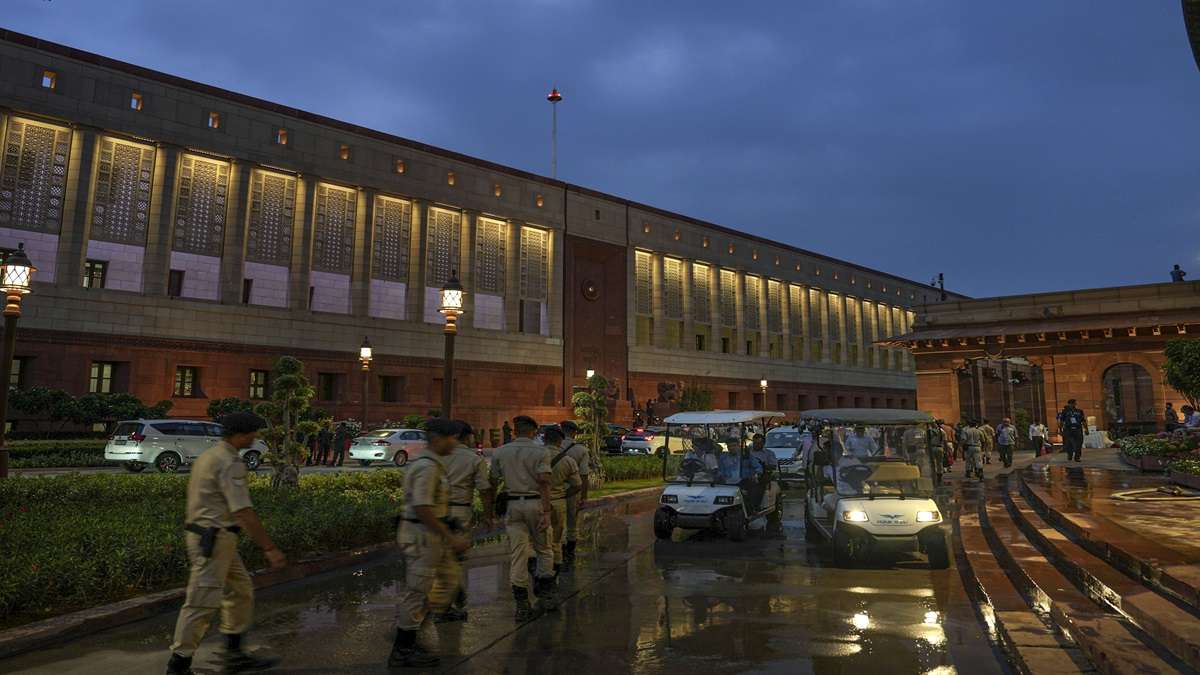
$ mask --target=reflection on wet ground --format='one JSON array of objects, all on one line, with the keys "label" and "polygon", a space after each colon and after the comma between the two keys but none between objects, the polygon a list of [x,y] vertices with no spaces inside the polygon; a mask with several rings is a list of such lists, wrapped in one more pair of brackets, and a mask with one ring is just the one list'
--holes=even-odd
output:
[{"label": "reflection on wet ground", "polygon": [[[585,528],[587,549],[574,576],[560,583],[561,593],[570,596],[559,611],[518,629],[513,624],[503,542],[475,549],[467,571],[472,614],[466,623],[431,626],[422,639],[446,655],[442,671],[473,673],[658,672],[902,673],[1003,672],[962,589],[957,570],[931,571],[919,556],[870,569],[834,569],[820,547],[804,543],[802,500],[793,497],[786,504],[785,538],[736,544],[714,537],[676,533],[675,541],[656,542],[650,528],[649,503],[641,513],[592,517]],[[286,659],[278,673],[383,673],[393,628],[395,560],[389,559],[366,567],[333,572],[261,593],[253,643],[280,653]],[[0,663],[1,671],[16,673],[162,672],[174,616],[168,614]],[[197,658],[197,672],[218,672],[211,657],[218,643],[213,636]]]}]

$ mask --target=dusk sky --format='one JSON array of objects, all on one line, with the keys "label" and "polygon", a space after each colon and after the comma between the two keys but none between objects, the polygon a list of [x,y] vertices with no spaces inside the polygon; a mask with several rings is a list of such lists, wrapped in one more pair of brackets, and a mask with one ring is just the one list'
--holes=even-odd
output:
[{"label": "dusk sky", "polygon": [[549,89],[556,84],[566,97],[559,110],[559,177],[569,181],[925,282],[944,271],[949,289],[979,296],[1167,281],[1173,262],[1200,278],[1200,76],[1189,49],[1178,0],[1017,0],[1003,3],[956,0],[848,0],[817,2],[625,2],[616,0],[396,1],[354,2],[6,0],[5,28],[549,176]]}]

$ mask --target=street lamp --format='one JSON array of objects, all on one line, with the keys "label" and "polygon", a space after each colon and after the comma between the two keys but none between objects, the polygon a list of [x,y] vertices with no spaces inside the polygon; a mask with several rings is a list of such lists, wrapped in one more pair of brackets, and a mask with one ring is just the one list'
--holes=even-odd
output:
[{"label": "street lamp", "polygon": [[456,275],[456,271],[452,270],[450,277],[441,290],[441,304],[439,311],[445,316],[446,322],[444,330],[445,337],[442,403],[442,416],[446,418],[452,418],[452,410],[454,363],[454,342],[457,332],[457,319],[463,312],[465,292]]},{"label": "street lamp", "polygon": [[595,370],[593,369],[587,369],[586,372],[586,379],[589,381],[595,374]]},{"label": "street lamp", "polygon": [[360,358],[363,382],[362,385],[362,432],[367,431],[368,425],[367,419],[368,415],[369,395],[369,374],[371,361],[373,360],[373,350],[368,338],[365,335],[360,350]]},{"label": "street lamp", "polygon": [[3,361],[0,365],[0,478],[7,478],[9,454],[5,441],[7,422],[7,408],[12,366],[15,350],[16,325],[21,313],[21,303],[23,296],[31,292],[31,283],[33,274],[36,270],[24,251],[24,244],[20,243],[17,250],[10,253],[0,265],[0,290],[5,296]]},{"label": "street lamp", "polygon": [[760,380],[759,384],[762,395],[762,406],[765,410],[768,407],[767,398],[768,380],[764,378]]}]

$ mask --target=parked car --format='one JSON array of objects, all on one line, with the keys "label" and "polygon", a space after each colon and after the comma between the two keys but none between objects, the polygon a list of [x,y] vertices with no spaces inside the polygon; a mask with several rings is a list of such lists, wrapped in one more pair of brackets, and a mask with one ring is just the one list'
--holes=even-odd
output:
[{"label": "parked car", "polygon": [[[221,425],[211,422],[176,419],[122,421],[117,424],[105,447],[105,459],[120,463],[127,471],[140,472],[152,464],[162,473],[171,473],[186,465],[190,465],[202,452],[221,440],[223,429]],[[268,448],[263,441],[258,440],[249,448],[239,451],[249,470],[256,470]]]},{"label": "parked car", "polygon": [[627,432],[622,438],[621,445],[621,451],[624,454],[641,455],[649,455],[653,454],[653,444],[655,436],[647,431],[635,431]]},{"label": "parked car", "polygon": [[363,433],[354,439],[349,449],[349,457],[364,466],[369,466],[375,461],[390,462],[398,466],[404,466],[412,455],[426,448],[427,444],[426,432],[416,429],[379,429]]},{"label": "parked car", "polygon": [[779,469],[779,483],[785,487],[804,484],[804,458],[805,444],[811,445],[811,434],[806,430],[801,430],[794,426],[780,426],[767,431],[765,438],[765,449],[773,453],[778,461]]}]

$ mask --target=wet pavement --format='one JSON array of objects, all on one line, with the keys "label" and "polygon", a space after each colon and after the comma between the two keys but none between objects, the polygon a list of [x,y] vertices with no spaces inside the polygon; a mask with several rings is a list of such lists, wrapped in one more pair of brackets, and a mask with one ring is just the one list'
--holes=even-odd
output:
[{"label": "wet pavement", "polygon": [[[474,548],[467,570],[472,615],[466,623],[429,626],[421,639],[446,655],[441,672],[472,673],[594,672],[675,673],[1005,673],[964,591],[958,569],[931,571],[922,556],[905,558],[867,569],[836,569],[821,546],[804,543],[802,493],[792,492],[786,503],[784,539],[753,539],[737,544],[710,536],[677,531],[673,541],[656,542],[649,523],[653,502],[644,502],[631,514],[599,513],[588,519],[575,575],[560,582],[560,593],[568,596],[560,611],[519,627],[513,623],[504,543],[497,542]],[[261,592],[250,644],[285,656],[279,673],[383,673],[393,631],[396,560],[388,558],[366,566],[336,571]],[[1,662],[0,671],[11,673],[162,673],[175,615],[167,614]],[[218,672],[213,655],[219,643],[214,632],[197,656],[197,672]]]}]

